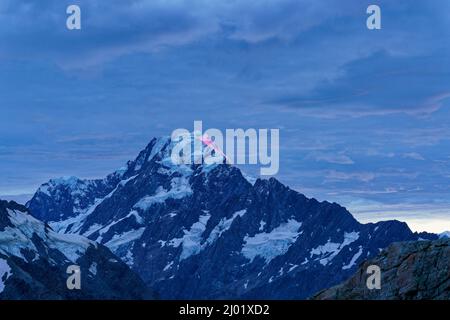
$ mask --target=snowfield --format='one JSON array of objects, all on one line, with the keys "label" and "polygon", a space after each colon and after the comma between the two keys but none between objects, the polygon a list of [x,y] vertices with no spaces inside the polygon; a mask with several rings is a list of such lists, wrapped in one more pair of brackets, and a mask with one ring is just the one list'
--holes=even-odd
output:
[{"label": "snowfield", "polygon": [[337,256],[344,247],[356,241],[359,237],[359,232],[352,232],[348,233],[344,232],[344,241],[341,243],[334,243],[328,240],[328,242],[315,248],[311,250],[310,255],[311,258],[316,255],[318,255],[320,259],[319,262],[325,267],[333,258]]},{"label": "snowfield", "polygon": [[184,230],[184,236],[181,238],[177,238],[170,240],[168,244],[174,247],[178,247],[182,244],[182,252],[180,256],[180,261],[186,259],[192,255],[196,254],[202,250],[201,239],[202,241],[202,235],[206,228],[206,225],[211,216],[208,212],[205,214],[200,216],[199,221],[193,224],[189,230]]},{"label": "snowfield", "polygon": [[35,253],[34,259],[38,259],[38,250],[33,243],[32,240],[34,234],[38,235],[41,239],[47,240],[49,247],[58,250],[64,254],[69,261],[76,262],[85,252],[89,246],[98,246],[95,242],[75,234],[59,234],[46,227],[43,223],[26,213],[13,210],[7,209],[10,221],[14,226],[14,228],[6,227],[4,231],[0,232],[0,253],[10,256],[16,256],[26,260],[22,253],[22,250],[29,250]]},{"label": "snowfield", "polygon": [[261,233],[257,234],[252,237],[246,236],[244,239],[245,242],[241,252],[251,263],[255,258],[257,256],[264,258],[267,263],[277,256],[282,255],[287,252],[289,248],[297,239],[302,232],[299,231],[302,223],[291,218],[287,223],[282,224],[268,233]]},{"label": "snowfield", "polygon": [[6,281],[11,274],[11,270],[7,262],[7,261],[4,260],[0,258],[0,293],[2,293],[5,287],[4,281]]}]

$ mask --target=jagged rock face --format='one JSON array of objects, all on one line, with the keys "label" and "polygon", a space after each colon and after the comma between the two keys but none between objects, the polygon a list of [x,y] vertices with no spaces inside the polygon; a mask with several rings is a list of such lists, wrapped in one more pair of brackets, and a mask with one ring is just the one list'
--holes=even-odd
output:
[{"label": "jagged rock face", "polygon": [[[378,256],[364,263],[353,276],[342,284],[323,291],[316,295],[313,299],[365,299],[388,300],[396,299],[409,300],[450,299],[450,239],[440,239],[442,240],[396,243],[391,245]],[[369,290],[366,284],[368,276],[367,269],[371,265],[378,265],[381,270],[381,288]]]},{"label": "jagged rock face", "polygon": [[[70,203],[72,196],[65,200],[63,193],[53,200],[60,186],[47,184],[40,188],[27,206],[41,213],[41,217],[57,231],[81,234],[108,247],[142,277],[144,281],[166,299],[243,298],[297,299],[307,297],[319,290],[341,282],[353,273],[359,262],[375,255],[393,241],[414,240],[418,239],[403,222],[391,221],[369,224],[359,224],[346,209],[336,204],[309,199],[272,178],[251,183],[244,178],[239,169],[226,164],[206,165],[175,165],[169,160],[174,143],[168,137],[152,140],[134,161],[128,162],[126,168],[112,175],[119,180],[109,179],[109,185],[78,201],[85,204],[83,209],[61,206],[60,203]],[[93,185],[92,181],[80,181],[80,185]],[[80,194],[75,185],[69,194]]]},{"label": "jagged rock face", "polygon": [[[19,299],[144,299],[153,297],[151,293],[140,278],[115,256],[107,248],[79,235],[64,235],[55,233],[48,226],[29,215],[26,207],[10,202],[0,201],[0,300]],[[69,276],[66,272],[69,265],[76,265],[80,267],[81,273],[81,290],[68,290],[66,283]]]},{"label": "jagged rock face", "polygon": [[432,233],[426,232],[415,232],[415,236],[416,234],[419,240],[436,240],[440,238],[440,235]]},{"label": "jagged rock face", "polygon": [[77,216],[88,208],[94,203],[95,199],[99,199],[103,198],[114,189],[123,177],[123,173],[120,170],[103,179],[93,180],[83,180],[73,177],[53,179],[41,186],[37,191],[29,203],[28,207],[35,217],[41,220],[45,220],[49,217],[54,217],[60,220],[65,220]]}]

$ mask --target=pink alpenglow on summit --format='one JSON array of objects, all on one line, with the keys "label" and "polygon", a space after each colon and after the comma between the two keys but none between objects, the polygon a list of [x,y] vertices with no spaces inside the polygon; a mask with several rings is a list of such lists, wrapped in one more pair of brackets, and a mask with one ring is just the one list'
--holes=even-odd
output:
[{"label": "pink alpenglow on summit", "polygon": [[[223,133],[218,129],[208,129],[203,133],[201,121],[194,121],[194,132],[192,133],[185,129],[177,129],[172,132],[171,139],[175,144],[172,150],[171,155],[172,162],[177,165],[184,164],[219,164],[225,162],[229,164],[240,164],[261,165],[260,174],[266,176],[276,175],[279,170],[279,129],[271,129],[226,129],[225,138]],[[222,151],[225,143],[225,152]]]}]

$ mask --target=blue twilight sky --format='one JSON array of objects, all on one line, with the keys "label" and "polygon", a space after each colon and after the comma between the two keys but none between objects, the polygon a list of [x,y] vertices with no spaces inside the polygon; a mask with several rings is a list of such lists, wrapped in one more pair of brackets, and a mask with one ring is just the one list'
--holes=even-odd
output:
[{"label": "blue twilight sky", "polygon": [[[50,178],[62,176],[101,177],[121,166],[136,155],[153,136],[168,135],[176,128],[193,129],[193,120],[202,120],[205,128],[280,128],[281,162],[278,178],[293,188],[322,200],[336,201],[347,207],[362,221],[375,221],[390,218],[406,220],[414,230],[442,231],[450,228],[450,0],[395,1],[333,0],[194,0],[190,1],[172,0],[1,0],[0,6],[0,196],[28,194]],[[82,13],[82,31],[69,31],[66,27],[66,7],[71,4],[80,5]],[[373,31],[366,29],[366,9],[370,3],[380,5],[382,14],[382,29]],[[258,168],[245,168],[254,175]]]}]

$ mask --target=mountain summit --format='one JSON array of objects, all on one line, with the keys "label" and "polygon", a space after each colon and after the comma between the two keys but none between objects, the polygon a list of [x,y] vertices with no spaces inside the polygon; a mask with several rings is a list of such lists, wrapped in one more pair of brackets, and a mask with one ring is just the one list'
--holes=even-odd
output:
[{"label": "mountain summit", "polygon": [[60,232],[81,235],[105,245],[142,277],[163,298],[172,299],[240,298],[277,299],[300,299],[343,281],[353,273],[360,262],[375,255],[394,241],[417,240],[419,236],[412,233],[406,224],[398,221],[361,224],[344,208],[337,204],[310,199],[284,185],[274,178],[249,182],[238,168],[226,164],[204,165],[175,165],[171,162],[170,153],[175,143],[168,138],[155,138],[126,167],[98,180],[86,180],[71,178],[51,180],[40,187],[27,206],[35,215]]}]

